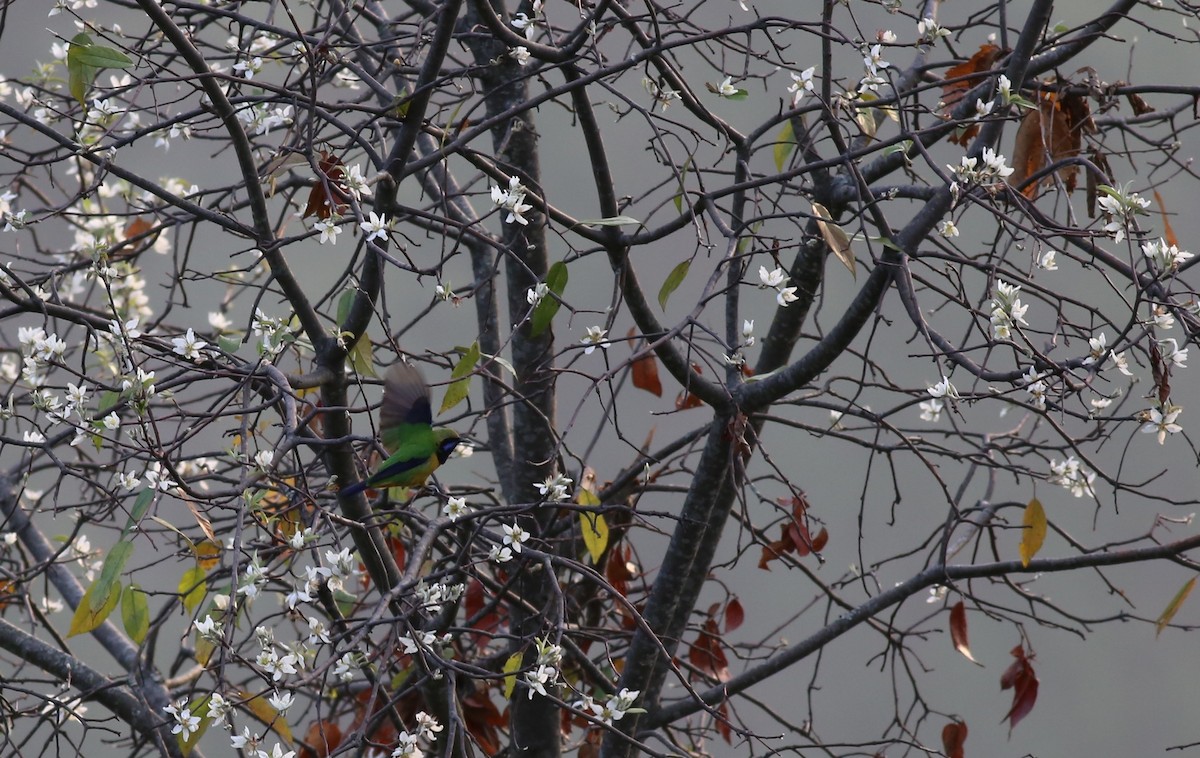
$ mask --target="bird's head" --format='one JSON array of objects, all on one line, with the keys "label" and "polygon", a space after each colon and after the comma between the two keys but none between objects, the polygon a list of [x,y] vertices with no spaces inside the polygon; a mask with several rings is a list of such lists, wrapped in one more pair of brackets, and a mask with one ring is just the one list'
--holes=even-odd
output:
[{"label": "bird's head", "polygon": [[433,429],[436,445],[436,454],[440,465],[444,464],[449,458],[460,443],[461,439],[455,430],[445,427],[436,427]]}]

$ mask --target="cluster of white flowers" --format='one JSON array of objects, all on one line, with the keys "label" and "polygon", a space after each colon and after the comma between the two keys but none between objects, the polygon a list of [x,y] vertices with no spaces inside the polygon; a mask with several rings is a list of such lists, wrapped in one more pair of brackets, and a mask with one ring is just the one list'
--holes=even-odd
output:
[{"label": "cluster of white flowers", "polygon": [[491,186],[491,199],[495,206],[508,211],[508,215],[505,219],[506,223],[517,223],[524,226],[529,223],[524,214],[534,207],[525,202],[528,190],[520,181],[519,177],[515,175],[510,177],[508,189],[503,189],[497,185]]},{"label": "cluster of white flowers", "polygon": [[947,398],[959,400],[960,396],[957,390],[947,377],[943,375],[940,382],[927,389],[928,394],[936,399]]},{"label": "cluster of white flowers", "polygon": [[415,732],[401,731],[397,738],[397,743],[391,754],[391,758],[422,758],[424,754],[420,746],[420,741],[431,742],[436,740],[443,727],[434,716],[422,711],[416,714],[417,728]]},{"label": "cluster of white flowers", "polygon": [[364,234],[364,241],[370,242],[377,239],[382,240],[386,240],[390,229],[390,223],[385,214],[378,214],[370,211],[368,219],[360,223],[360,227]]},{"label": "cluster of white flowers", "polygon": [[548,639],[541,638],[536,640],[538,655],[533,667],[524,674],[525,683],[528,687],[528,696],[531,700],[535,693],[548,697],[547,686],[553,687],[558,683],[560,674],[559,668],[562,660],[562,648],[556,644],[550,643]]},{"label": "cluster of white flowers", "polygon": [[236,63],[232,66],[233,71],[248,81],[252,80],[254,76],[260,72],[263,66],[263,59],[259,56],[252,56]]},{"label": "cluster of white flowers", "polygon": [[269,133],[271,129],[292,123],[292,106],[279,106],[272,108],[266,104],[250,104],[237,111],[236,116],[245,126],[248,130],[259,136]]},{"label": "cluster of white flowers", "polygon": [[281,683],[285,677],[298,673],[305,668],[306,651],[302,642],[297,641],[285,646],[275,641],[273,632],[269,627],[259,626],[254,630],[260,646],[260,652],[255,660],[256,665],[276,684]]},{"label": "cluster of white flowers", "polygon": [[[404,635],[398,636],[398,641],[401,645],[403,653],[410,655],[416,654],[420,651],[430,653],[435,651],[435,646],[439,644],[439,638],[433,632],[425,631],[417,631],[415,636]],[[451,634],[447,633],[440,638],[441,645],[449,645],[452,639]]]},{"label": "cluster of white flowers", "polygon": [[561,502],[567,500],[570,494],[571,479],[559,473],[555,473],[547,477],[543,482],[535,483],[535,486],[544,499],[550,502]]},{"label": "cluster of white flowers", "polygon": [[927,17],[920,20],[917,25],[918,38],[918,43],[927,43],[936,41],[938,39],[951,36],[951,31],[941,26],[932,18]]},{"label": "cluster of white flowers", "polygon": [[789,86],[787,91],[792,94],[792,107],[795,108],[803,101],[808,94],[815,92],[814,78],[815,70],[815,66],[803,70],[798,74],[794,72],[789,72],[792,82]]},{"label": "cluster of white flowers", "polygon": [[661,86],[656,82],[648,77],[643,77],[642,82],[643,87],[656,101],[662,111],[666,111],[672,102],[681,98],[680,92],[665,86]]},{"label": "cluster of white flowers", "polygon": [[1191,252],[1179,250],[1176,245],[1169,245],[1162,237],[1157,240],[1145,243],[1141,245],[1144,256],[1148,259],[1155,269],[1164,273],[1174,272],[1181,265],[1194,256]]},{"label": "cluster of white flowers", "polygon": [[608,726],[620,720],[630,711],[640,692],[623,688],[615,695],[609,698],[603,703],[597,702],[591,695],[585,695],[573,704],[574,708],[593,716]]},{"label": "cluster of white flowers", "polygon": [[762,287],[775,289],[777,293],[776,298],[779,307],[785,307],[799,298],[795,294],[797,287],[782,286],[789,280],[787,274],[781,267],[777,267],[772,270],[768,271],[765,266],[760,266],[759,275]]},{"label": "cluster of white flowers", "polygon": [[527,291],[527,302],[532,306],[536,307],[550,292],[548,284],[544,282],[540,282],[532,288]]},{"label": "cluster of white flowers", "polygon": [[920,418],[924,421],[932,423],[937,423],[940,419],[941,414],[944,409],[944,401],[937,398],[932,398],[929,400],[920,402],[919,406],[921,413]]},{"label": "cluster of white flowers", "polygon": [[423,580],[416,586],[416,594],[425,610],[430,613],[435,614],[440,612],[444,603],[457,601],[465,591],[465,584],[457,584],[435,583],[428,586]]},{"label": "cluster of white flowers", "polygon": [[453,522],[470,514],[472,510],[463,497],[448,497],[446,505],[442,509],[448,518]]},{"label": "cluster of white flowers", "polygon": [[1074,497],[1081,498],[1087,495],[1095,498],[1093,486],[1096,474],[1085,469],[1073,455],[1061,462],[1052,459],[1050,463],[1051,474],[1048,479],[1052,484],[1057,484],[1069,490]]},{"label": "cluster of white flowers", "polygon": [[1028,309],[1027,305],[1022,304],[1020,298],[1016,296],[1020,289],[1020,285],[1012,285],[997,279],[994,298],[991,302],[991,323],[993,335],[996,339],[1011,339],[1011,328],[1017,325],[1028,325],[1024,317]]},{"label": "cluster of white flowers", "polygon": [[1103,228],[1118,244],[1123,240],[1138,215],[1145,215],[1151,202],[1129,189],[1129,185],[1122,187],[1112,187],[1102,184],[1099,188],[1102,193],[1097,202],[1106,216],[1107,222]]},{"label": "cluster of white flowers", "polygon": [[1185,369],[1188,356],[1188,348],[1179,348],[1176,340],[1174,338],[1158,341],[1158,347],[1163,361],[1170,364],[1174,368]]},{"label": "cluster of white flowers", "polygon": [[1041,410],[1045,410],[1046,406],[1046,395],[1049,390],[1049,386],[1045,380],[1047,376],[1037,372],[1035,368],[1031,366],[1022,378],[1022,382],[1035,407]]},{"label": "cluster of white flowers", "polygon": [[181,735],[185,740],[199,730],[200,718],[192,714],[186,699],[182,699],[174,703],[170,703],[163,707],[164,712],[170,715],[174,722],[172,726],[172,734]]},{"label": "cluster of white flowers", "polygon": [[1006,164],[1005,156],[996,153],[990,148],[984,148],[980,158],[962,156],[959,166],[947,165],[947,169],[955,174],[957,181],[951,186],[952,192],[958,194],[958,181],[965,185],[982,184],[990,184],[1005,179],[1013,173],[1014,169]]},{"label": "cluster of white flowers", "polygon": [[1141,418],[1146,422],[1140,431],[1144,433],[1156,434],[1159,445],[1163,445],[1167,436],[1182,431],[1182,427],[1176,422],[1183,408],[1169,403],[1160,409],[1154,408],[1142,413]]},{"label": "cluster of white flowers", "polygon": [[866,73],[858,85],[858,92],[877,91],[881,85],[887,82],[880,72],[892,65],[882,58],[882,44],[875,44],[864,55],[863,62]]},{"label": "cluster of white flowers", "polygon": [[188,360],[198,362],[204,359],[203,348],[207,347],[208,343],[198,338],[192,328],[188,328],[184,336],[172,339],[174,353],[183,357]]},{"label": "cluster of white flowers", "polygon": [[532,6],[533,18],[522,12],[516,13],[510,22],[511,26],[521,32],[527,40],[532,41],[536,35],[538,22],[542,20],[543,0],[534,0]]},{"label": "cluster of white flowers", "polygon": [[340,225],[342,220],[340,216],[336,214],[331,214],[328,218],[320,219],[313,224],[313,229],[321,234],[318,240],[319,244],[324,244],[327,242],[336,245],[338,235],[343,231]]},{"label": "cluster of white flowers", "polygon": [[504,533],[503,544],[514,553],[520,554],[523,549],[523,544],[530,539],[530,533],[524,530],[521,526],[514,522],[510,525],[506,524],[501,526]]},{"label": "cluster of white flowers", "polygon": [[261,337],[258,347],[259,354],[268,359],[275,356],[283,349],[285,339],[291,330],[287,319],[269,317],[260,309],[256,308],[254,317],[252,321],[252,330],[255,336]]},{"label": "cluster of white flowers", "polygon": [[590,354],[598,347],[606,350],[609,345],[607,338],[607,330],[597,325],[587,328],[585,336],[580,340],[585,346],[584,351],[585,355]]},{"label": "cluster of white flowers", "polygon": [[284,751],[281,744],[275,743],[270,753],[261,747],[263,738],[257,734],[252,734],[248,725],[240,735],[232,735],[230,739],[232,748],[241,751],[246,758],[294,758],[295,750]]}]

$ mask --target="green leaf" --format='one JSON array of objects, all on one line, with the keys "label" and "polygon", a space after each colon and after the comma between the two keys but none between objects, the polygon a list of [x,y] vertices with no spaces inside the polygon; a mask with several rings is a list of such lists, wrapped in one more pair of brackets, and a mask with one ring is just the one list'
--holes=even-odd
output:
[{"label": "green leaf", "polygon": [[235,353],[240,347],[242,343],[238,337],[229,335],[222,335],[218,337],[218,345],[221,350],[227,353]]},{"label": "green leaf", "polygon": [[97,612],[91,609],[93,595],[99,580],[96,580],[86,591],[74,613],[67,636],[71,637],[79,634],[91,632],[102,624],[116,607],[121,595],[119,586],[110,586],[110,592]]},{"label": "green leaf", "polygon": [[364,332],[348,355],[352,367],[358,374],[378,378],[373,361],[373,344],[368,334]]},{"label": "green leaf", "polygon": [[1156,637],[1170,623],[1190,594],[1195,585],[1197,577],[1192,577],[1180,588],[1156,621]]},{"label": "green leaf", "polygon": [[124,628],[131,638],[140,645],[144,640],[149,628],[149,614],[148,605],[144,594],[137,585],[131,584],[124,589],[121,598],[121,612]]},{"label": "green leaf", "polygon": [[667,302],[670,296],[684,280],[689,272],[691,261],[687,260],[675,266],[664,281],[658,294],[658,301],[661,308],[665,311]]},{"label": "green leaf", "polygon": [[679,177],[678,191],[676,195],[672,200],[678,212],[682,213],[683,202],[685,195],[685,181],[693,156],[689,156],[682,166]]},{"label": "green leaf", "polygon": [[118,581],[125,564],[132,553],[133,546],[131,542],[123,540],[115,544],[104,559],[101,571],[96,581],[93,585],[95,591],[90,600],[90,611],[95,612],[100,610],[108,600],[111,593],[120,586]]},{"label": "green leaf", "polygon": [[339,298],[336,310],[336,319],[339,327],[344,324],[349,315],[354,300],[355,290],[348,289],[343,292]]},{"label": "green leaf", "polygon": [[137,525],[145,515],[147,511],[154,499],[156,491],[153,487],[148,487],[140,492],[131,510],[130,515],[124,528],[122,534],[122,539],[126,538]]},{"label": "green leaf", "polygon": [[537,337],[547,329],[561,304],[559,299],[564,291],[568,280],[568,271],[565,263],[559,261],[552,265],[547,274],[545,282],[549,290],[559,297],[552,297],[548,295],[541,300],[535,308],[531,318],[531,335]]},{"label": "green leaf", "polygon": [[118,49],[93,44],[82,47],[76,57],[79,61],[85,65],[99,69],[104,68],[125,68],[133,66],[133,61]]},{"label": "green leaf", "polygon": [[121,393],[114,391],[106,391],[101,394],[96,412],[98,416],[105,415],[121,401]]},{"label": "green leaf", "polygon": [[185,571],[178,584],[178,591],[183,597],[183,603],[186,610],[190,613],[202,602],[207,591],[205,579],[205,571],[198,565],[196,565]]},{"label": "green leaf", "polygon": [[741,101],[747,99],[749,95],[748,91],[744,89],[738,89],[735,94],[728,95],[724,96],[726,100],[735,101]]},{"label": "green leaf", "polygon": [[783,127],[777,135],[774,150],[774,157],[777,171],[782,171],[787,160],[795,147],[795,136],[790,120],[784,123]]},{"label": "green leaf", "polygon": [[71,96],[82,106],[86,106],[87,91],[99,70],[106,68],[126,68],[133,65],[133,61],[123,53],[113,48],[93,44],[89,36],[82,32],[73,37],[67,52],[68,85]]},{"label": "green leaf", "polygon": [[620,215],[622,216],[609,217],[598,219],[587,219],[579,221],[577,225],[596,226],[604,227],[611,226],[634,225],[641,225],[640,221],[632,217]]},{"label": "green leaf", "polygon": [[466,398],[469,392],[470,376],[478,362],[481,354],[478,341],[472,343],[455,366],[451,373],[452,382],[447,389],[439,413],[445,413]]},{"label": "green leaf", "polygon": [[503,667],[504,679],[504,696],[507,700],[511,700],[516,684],[516,672],[522,667],[523,654],[520,652],[515,652],[506,661]]}]

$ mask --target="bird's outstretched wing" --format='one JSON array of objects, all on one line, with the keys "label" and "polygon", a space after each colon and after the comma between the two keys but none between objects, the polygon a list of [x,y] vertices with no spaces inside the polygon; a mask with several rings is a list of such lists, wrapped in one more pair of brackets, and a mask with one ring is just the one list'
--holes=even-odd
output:
[{"label": "bird's outstretched wing", "polygon": [[431,439],[432,413],[428,387],[418,369],[399,360],[389,368],[385,377],[384,393],[380,413],[380,441],[389,454],[394,454],[402,445],[419,440]]}]

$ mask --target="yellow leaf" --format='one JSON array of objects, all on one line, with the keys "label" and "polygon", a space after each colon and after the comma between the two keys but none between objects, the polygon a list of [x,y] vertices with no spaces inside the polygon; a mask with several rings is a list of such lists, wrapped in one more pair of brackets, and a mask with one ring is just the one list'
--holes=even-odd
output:
[{"label": "yellow leaf", "polygon": [[107,595],[102,603],[97,603],[99,609],[92,611],[92,593],[101,584],[99,578],[86,590],[75,611],[67,637],[83,633],[91,632],[102,624],[116,607],[121,595],[121,586],[119,582],[112,582],[107,585]]},{"label": "yellow leaf", "polygon": [[206,573],[200,565],[196,565],[185,571],[178,584],[178,591],[183,597],[183,603],[186,610],[191,612],[202,602],[206,593],[206,585],[205,581]]},{"label": "yellow leaf", "polygon": [[205,571],[210,571],[219,564],[221,549],[220,545],[213,541],[204,540],[193,545],[193,551],[198,565]]},{"label": "yellow leaf", "polygon": [[856,261],[853,254],[849,237],[839,225],[833,222],[831,213],[822,205],[813,202],[812,207],[817,220],[818,227],[826,243],[832,251],[851,273],[853,278],[856,278]]},{"label": "yellow leaf", "polygon": [[592,563],[595,564],[599,561],[608,545],[609,533],[609,528],[603,515],[599,513],[590,513],[582,511],[579,513],[580,519],[581,532]]},{"label": "yellow leaf", "polygon": [[1189,581],[1185,583],[1172,599],[1156,622],[1156,637],[1169,624],[1185,601],[1192,590],[1196,582],[1196,577],[1192,577]]},{"label": "yellow leaf", "polygon": [[504,680],[504,695],[507,700],[511,700],[516,684],[516,672],[522,667],[523,654],[520,652],[516,652],[509,657],[503,666]]},{"label": "yellow leaf", "polygon": [[245,701],[244,705],[251,714],[265,725],[272,729],[282,739],[290,745],[293,743],[293,738],[286,720],[276,709],[269,704],[266,698],[243,690],[238,692]]},{"label": "yellow leaf", "polygon": [[1022,565],[1027,567],[1032,559],[1042,547],[1047,531],[1047,522],[1045,513],[1042,505],[1038,499],[1034,498],[1028,504],[1023,515],[1023,532],[1019,548]]}]

